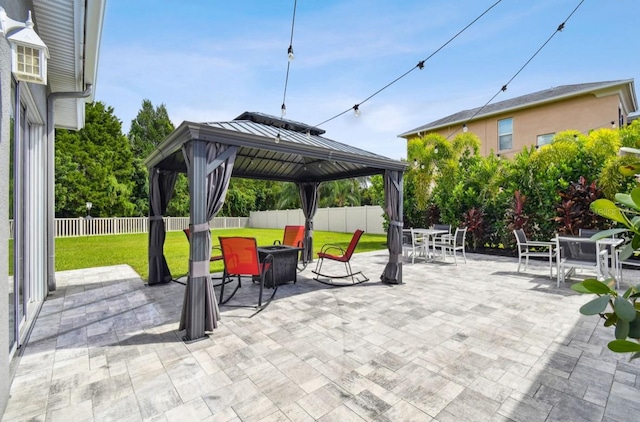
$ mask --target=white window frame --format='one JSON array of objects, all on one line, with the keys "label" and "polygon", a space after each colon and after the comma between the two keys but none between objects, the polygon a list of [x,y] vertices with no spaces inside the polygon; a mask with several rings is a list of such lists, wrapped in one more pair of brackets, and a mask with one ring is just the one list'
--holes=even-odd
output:
[{"label": "white window frame", "polygon": [[555,137],[555,133],[549,133],[545,134],[537,135],[536,144],[537,147],[549,144],[552,142],[554,137]]},{"label": "white window frame", "polygon": [[[497,121],[498,139],[498,150],[501,151],[513,150],[513,117],[508,117],[510,118],[501,119]],[[510,122],[511,128],[511,132],[501,132],[501,122]],[[503,148],[503,138],[509,138],[510,144],[508,148]]]}]

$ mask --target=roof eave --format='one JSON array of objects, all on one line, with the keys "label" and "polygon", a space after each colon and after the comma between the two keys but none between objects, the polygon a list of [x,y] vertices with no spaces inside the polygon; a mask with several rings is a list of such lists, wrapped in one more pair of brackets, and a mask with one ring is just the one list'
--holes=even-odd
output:
[{"label": "roof eave", "polygon": [[406,139],[412,135],[416,135],[420,132],[424,132],[433,131],[465,123],[469,123],[480,119],[503,114],[531,107],[555,102],[574,97],[591,93],[595,93],[612,88],[612,87],[625,85],[629,87],[629,95],[633,104],[634,109],[637,110],[637,100],[633,94],[635,92],[633,78],[625,80],[603,85],[595,89],[585,89],[576,91],[537,101],[533,101],[523,104],[498,110],[494,112],[482,113],[475,116],[471,120],[465,119],[460,119],[451,121],[444,124],[433,126],[422,126],[399,135],[397,136]]},{"label": "roof eave", "polygon": [[364,166],[385,168],[393,170],[403,171],[408,167],[406,163],[381,157],[356,156],[352,153],[332,150],[321,147],[288,142],[284,139],[276,144],[272,138],[257,135],[231,131],[202,124],[185,121],[168,136],[144,161],[145,165],[149,168],[156,166],[164,159],[172,155],[186,142],[193,139],[217,142],[229,145],[261,149],[284,153],[293,153],[322,160],[332,160],[360,164]]}]

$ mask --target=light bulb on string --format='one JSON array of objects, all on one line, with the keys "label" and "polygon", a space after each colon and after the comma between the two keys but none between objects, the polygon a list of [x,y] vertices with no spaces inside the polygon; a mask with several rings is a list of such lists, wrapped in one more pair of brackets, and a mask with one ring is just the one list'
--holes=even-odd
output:
[{"label": "light bulb on string", "polygon": [[361,113],[359,108],[359,104],[357,104],[352,107],[354,111],[355,116],[360,116]]},{"label": "light bulb on string", "polygon": [[278,144],[280,142],[281,138],[280,133],[278,133],[275,138],[275,140],[274,138],[276,144]]},{"label": "light bulb on string", "polygon": [[463,128],[462,129],[465,134],[468,130],[468,128],[466,124],[467,123],[463,124]]},{"label": "light bulb on string", "polygon": [[281,107],[281,117],[284,117],[286,114],[286,106],[284,102]]},{"label": "light bulb on string", "polygon": [[293,49],[291,44],[288,48],[288,59],[289,61],[293,61],[295,57],[294,54]]}]

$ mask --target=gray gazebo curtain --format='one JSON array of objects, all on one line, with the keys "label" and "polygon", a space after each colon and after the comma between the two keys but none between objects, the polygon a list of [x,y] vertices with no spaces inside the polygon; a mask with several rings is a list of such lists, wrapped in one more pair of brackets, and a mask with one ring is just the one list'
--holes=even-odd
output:
[{"label": "gray gazebo curtain", "polygon": [[209,270],[209,259],[212,247],[210,227],[208,223],[222,207],[228,188],[235,160],[237,147],[210,142],[198,141],[190,141],[183,146],[183,152],[190,180],[191,209],[190,224],[191,235],[190,248],[189,276],[187,281],[179,330],[187,329],[186,340],[196,340],[204,336],[204,331],[211,331],[216,328],[220,317],[214,290],[211,282]]},{"label": "gray gazebo curtain", "polygon": [[382,282],[392,284],[402,284],[402,264],[399,259],[402,252],[403,207],[403,172],[386,170],[384,177],[385,205],[385,211],[389,219],[389,224],[387,236],[387,245],[389,252],[389,260],[381,277]]},{"label": "gray gazebo curtain", "polygon": [[298,184],[300,195],[302,210],[305,217],[304,252],[303,256],[305,262],[313,262],[313,218],[317,211],[319,199],[319,182],[300,182]]},{"label": "gray gazebo curtain", "polygon": [[172,277],[163,253],[163,249],[166,233],[163,219],[163,215],[166,211],[169,202],[173,195],[177,173],[172,171],[161,170],[154,167],[151,169],[149,178],[150,182],[150,189],[149,198],[150,206],[149,229],[149,242],[148,253],[149,271],[148,284],[151,285],[171,281]]}]

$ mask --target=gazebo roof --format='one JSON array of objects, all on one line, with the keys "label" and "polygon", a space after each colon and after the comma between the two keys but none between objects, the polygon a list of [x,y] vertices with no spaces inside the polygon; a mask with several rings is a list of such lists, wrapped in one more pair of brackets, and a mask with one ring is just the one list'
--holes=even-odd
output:
[{"label": "gazebo roof", "polygon": [[185,121],[169,135],[145,161],[146,166],[186,173],[186,168],[181,146],[188,141],[196,139],[238,146],[233,172],[234,177],[300,182],[323,181],[382,174],[386,170],[404,171],[409,165],[405,162],[395,160],[338,142],[322,136],[325,131],[306,124],[255,112],[245,112],[232,121],[222,122],[196,123]]}]

